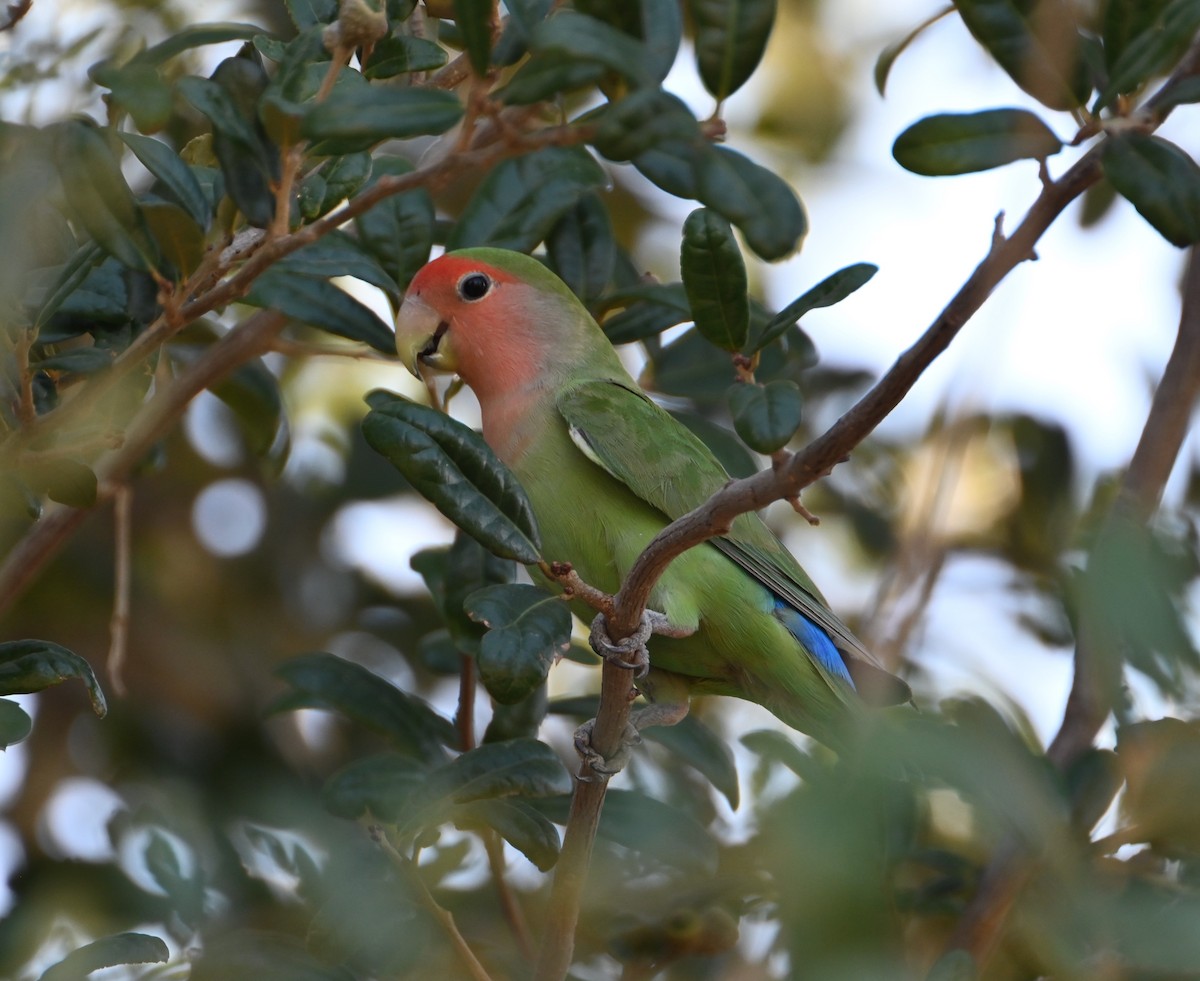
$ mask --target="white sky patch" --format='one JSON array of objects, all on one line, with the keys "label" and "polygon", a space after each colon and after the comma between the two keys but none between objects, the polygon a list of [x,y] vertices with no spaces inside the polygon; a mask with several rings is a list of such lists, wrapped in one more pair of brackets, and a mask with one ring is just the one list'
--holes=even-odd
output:
[{"label": "white sky patch", "polygon": [[53,851],[63,858],[95,862],[113,859],[114,851],[107,828],[108,823],[114,814],[125,806],[121,797],[109,786],[89,777],[66,777],[58,782],[42,814],[43,830]]},{"label": "white sky patch", "polygon": [[254,484],[239,477],[215,481],[202,490],[195,499],[192,515],[193,529],[198,539],[209,552],[222,557],[233,557],[247,553],[257,545],[266,527],[267,513],[262,491]]},{"label": "white sky patch", "polygon": [[336,559],[372,578],[397,594],[412,595],[424,591],[424,581],[410,566],[411,557],[420,549],[452,542],[455,533],[454,526],[426,503],[412,495],[383,501],[359,502],[345,506],[336,514],[327,530],[326,545]]}]

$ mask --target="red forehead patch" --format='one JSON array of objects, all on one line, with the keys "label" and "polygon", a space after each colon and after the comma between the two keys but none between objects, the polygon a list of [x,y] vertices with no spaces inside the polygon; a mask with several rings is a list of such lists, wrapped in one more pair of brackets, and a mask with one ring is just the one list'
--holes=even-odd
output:
[{"label": "red forehead patch", "polygon": [[416,291],[428,286],[443,284],[456,284],[465,275],[472,272],[483,272],[496,282],[517,282],[517,277],[493,265],[475,258],[452,254],[445,254],[429,263],[418,272],[411,282],[410,291]]}]

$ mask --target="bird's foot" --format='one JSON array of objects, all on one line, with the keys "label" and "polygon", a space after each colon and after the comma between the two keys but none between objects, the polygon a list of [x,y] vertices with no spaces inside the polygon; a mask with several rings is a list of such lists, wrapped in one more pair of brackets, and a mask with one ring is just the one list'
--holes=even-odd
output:
[{"label": "bird's foot", "polygon": [[627,724],[621,738],[617,751],[610,757],[605,757],[598,752],[592,744],[593,731],[596,719],[592,719],[579,726],[574,732],[574,744],[577,752],[581,758],[599,778],[606,780],[622,770],[630,760],[633,747],[641,742],[641,737],[636,727],[631,723]]},{"label": "bird's foot", "polygon": [[646,644],[652,634],[657,633],[669,636],[684,636],[669,621],[665,615],[651,610],[644,610],[637,630],[629,636],[614,642],[608,632],[607,620],[601,612],[592,620],[589,642],[595,652],[601,657],[617,666],[634,670],[636,679],[644,677],[650,669],[649,655]]}]

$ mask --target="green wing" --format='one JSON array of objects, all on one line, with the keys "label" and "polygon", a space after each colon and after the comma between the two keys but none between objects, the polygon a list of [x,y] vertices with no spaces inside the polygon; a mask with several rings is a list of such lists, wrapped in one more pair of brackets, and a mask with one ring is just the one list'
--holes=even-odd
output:
[{"label": "green wing", "polygon": [[[616,380],[592,380],[567,387],[556,402],[576,444],[591,459],[672,521],[701,505],[731,479],[704,443],[642,392]],[[892,704],[912,699],[907,685],[887,672],[833,613],[803,568],[755,513],[737,517],[729,535],[713,539],[712,543],[753,578],[826,631],[839,649],[848,655],[848,666],[861,693],[871,702]]]}]

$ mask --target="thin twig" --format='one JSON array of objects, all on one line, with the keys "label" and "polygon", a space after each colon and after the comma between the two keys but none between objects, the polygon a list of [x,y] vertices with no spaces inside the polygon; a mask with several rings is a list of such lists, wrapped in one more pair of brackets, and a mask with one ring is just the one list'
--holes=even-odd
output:
[{"label": "thin twig", "polygon": [[452,913],[439,904],[426,885],[416,864],[398,851],[381,828],[375,827],[370,829],[372,837],[412,886],[423,903],[445,933],[474,981],[492,981],[491,977],[475,955],[458,929]]},{"label": "thin twig", "polygon": [[496,887],[504,917],[513,933],[518,947],[524,960],[531,963],[534,958],[534,945],[524,913],[508,881],[502,838],[493,830],[484,830],[481,835],[487,853],[492,879]]},{"label": "thin twig", "polygon": [[123,696],[127,693],[123,672],[126,658],[128,633],[130,620],[131,560],[132,488],[126,483],[120,483],[114,491],[114,602],[110,625],[110,646],[107,659],[107,670],[110,683],[117,694]]}]

